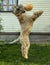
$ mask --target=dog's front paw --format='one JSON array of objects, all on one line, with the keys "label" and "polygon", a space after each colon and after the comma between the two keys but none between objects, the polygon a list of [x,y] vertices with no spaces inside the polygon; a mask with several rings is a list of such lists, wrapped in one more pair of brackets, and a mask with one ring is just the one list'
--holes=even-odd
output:
[{"label": "dog's front paw", "polygon": [[33,14],[37,17],[38,17],[43,13],[42,9],[41,11],[38,11]]}]

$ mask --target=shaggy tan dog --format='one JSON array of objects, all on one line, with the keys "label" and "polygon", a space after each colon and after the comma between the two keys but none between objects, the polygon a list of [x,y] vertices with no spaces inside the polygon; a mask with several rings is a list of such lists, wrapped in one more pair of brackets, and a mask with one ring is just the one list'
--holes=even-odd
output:
[{"label": "shaggy tan dog", "polygon": [[[22,56],[27,59],[28,57],[28,53],[30,45],[29,35],[32,29],[34,21],[40,16],[42,16],[40,15],[44,12],[43,11],[39,11],[35,12],[32,16],[30,16],[24,13],[26,12],[26,11],[24,6],[20,5],[19,6],[18,5],[14,11],[14,13],[17,17],[19,21],[21,26],[21,31],[19,39],[20,37],[20,43],[22,44],[21,48],[22,52]],[[17,41],[17,39],[12,42],[10,43],[13,43]]]}]

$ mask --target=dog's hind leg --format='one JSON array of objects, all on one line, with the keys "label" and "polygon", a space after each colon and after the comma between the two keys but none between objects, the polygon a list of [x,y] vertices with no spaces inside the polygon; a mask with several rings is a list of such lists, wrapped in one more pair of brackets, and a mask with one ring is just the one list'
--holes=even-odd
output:
[{"label": "dog's hind leg", "polygon": [[26,35],[22,37],[22,46],[21,47],[22,55],[26,60],[28,58],[28,54],[30,45],[29,37],[30,36]]}]

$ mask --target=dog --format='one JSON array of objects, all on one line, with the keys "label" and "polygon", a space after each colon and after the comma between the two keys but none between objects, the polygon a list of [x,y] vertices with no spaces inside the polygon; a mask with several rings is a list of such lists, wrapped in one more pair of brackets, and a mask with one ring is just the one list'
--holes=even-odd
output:
[{"label": "dog", "polygon": [[33,25],[33,24],[38,17],[42,15],[43,11],[38,11],[34,13],[32,13],[34,14],[30,16],[26,14],[26,10],[27,11],[23,5],[19,5],[14,9],[14,13],[18,19],[20,23],[21,28],[20,37],[17,39],[9,43],[12,44],[13,44],[13,43],[18,41],[20,38],[20,42],[22,45],[21,46],[22,56],[26,59],[28,59],[28,54],[30,46],[29,33],[30,35]]}]

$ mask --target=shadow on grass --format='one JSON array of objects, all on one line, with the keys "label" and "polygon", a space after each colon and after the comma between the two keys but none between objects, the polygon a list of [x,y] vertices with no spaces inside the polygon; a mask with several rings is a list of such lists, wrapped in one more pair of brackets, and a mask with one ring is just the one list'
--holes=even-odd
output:
[{"label": "shadow on grass", "polygon": [[22,58],[21,51],[21,45],[19,44],[14,44],[12,45],[0,45],[0,64],[3,65],[50,65],[50,45],[46,45],[42,46],[37,44],[31,44],[31,46],[29,52],[29,59],[25,60],[27,59]]}]

